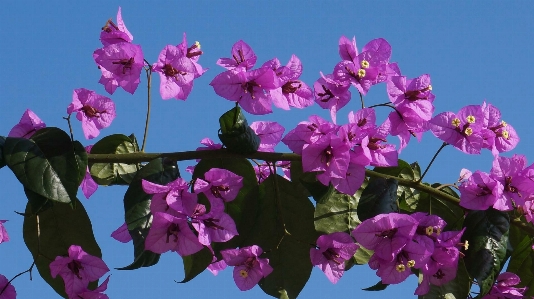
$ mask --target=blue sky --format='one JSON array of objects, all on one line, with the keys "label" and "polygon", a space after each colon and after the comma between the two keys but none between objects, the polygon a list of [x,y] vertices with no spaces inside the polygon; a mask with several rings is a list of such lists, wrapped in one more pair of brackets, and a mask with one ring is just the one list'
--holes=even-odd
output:
[{"label": "blue sky", "polygon": [[[277,56],[284,65],[293,53],[302,60],[304,72],[301,78],[311,86],[321,72],[330,73],[338,60],[337,44],[340,36],[355,37],[359,48],[372,39],[382,37],[388,40],[393,49],[392,61],[398,62],[403,74],[411,78],[426,73],[431,75],[437,113],[445,111],[457,112],[464,105],[481,104],[484,99],[501,109],[503,119],[514,126],[522,141],[512,153],[525,154],[532,163],[534,156],[531,152],[534,142],[530,129],[534,110],[530,75],[534,60],[531,49],[534,38],[534,4],[529,1],[379,1],[272,1],[90,1],[11,1],[3,3],[0,12],[0,55],[2,59],[0,77],[0,135],[6,135],[19,120],[24,110],[30,108],[48,125],[68,129],[63,119],[74,89],[83,87],[107,95],[102,85],[98,84],[100,74],[92,58],[93,51],[100,47],[99,31],[109,17],[115,19],[118,6],[122,6],[123,18],[137,45],[141,44],[146,60],[154,62],[164,45],[180,43],[183,31],[187,33],[189,42],[200,41],[204,53],[199,62],[210,70],[196,81],[193,91],[187,101],[161,100],[158,92],[159,78],[154,77],[152,115],[146,152],[192,151],[203,137],[217,138],[218,116],[233,106],[231,102],[217,96],[208,83],[224,69],[214,64],[219,57],[228,57],[232,44],[243,38],[258,55],[258,64]],[[132,271],[113,270],[107,294],[112,298],[155,298],[168,297],[209,298],[213,296],[239,298],[265,296],[259,287],[241,293],[234,284],[230,268],[215,277],[206,271],[188,284],[174,284],[184,277],[179,255],[167,253],[156,266]],[[90,200],[81,199],[92,220],[96,238],[102,248],[104,260],[113,268],[129,265],[132,257],[132,245],[118,243],[109,237],[110,233],[123,222],[122,199],[125,187],[108,187],[99,189]],[[6,219],[11,241],[0,245],[0,273],[10,278],[28,268],[32,261],[22,239],[22,218],[12,211],[24,211],[26,200],[21,186],[7,167],[0,170],[1,200],[0,219]],[[316,268],[300,297],[313,298],[343,296],[364,296],[368,298],[411,297],[416,286],[415,278],[377,293],[360,291],[380,280],[367,266],[359,266],[346,273],[337,285],[333,285]],[[85,145],[94,144],[100,137],[115,133],[134,134],[142,140],[146,102],[146,81],[143,77],[135,96],[119,90],[111,97],[117,105],[117,117],[111,127],[104,129],[97,140],[84,140],[80,124],[74,121],[74,136]],[[492,158],[488,151],[478,156],[470,156],[452,148],[447,148],[436,161],[427,177],[428,182],[453,183],[462,168],[490,170]],[[316,105],[304,110],[283,111],[275,108],[272,115],[248,117],[249,121],[266,120],[278,121],[289,130],[313,113],[328,118],[329,113]],[[410,162],[417,161],[424,167],[442,143],[427,132],[420,144],[413,141],[400,157]],[[13,281],[20,298],[56,298],[54,291],[48,287],[35,270],[33,282],[25,275]],[[373,87],[366,98],[367,106],[388,101],[384,84]],[[338,113],[338,123],[344,123],[349,111],[358,109],[360,102],[353,100]],[[179,163],[182,174],[190,163]],[[278,151],[288,151],[284,146],[278,146]]]}]

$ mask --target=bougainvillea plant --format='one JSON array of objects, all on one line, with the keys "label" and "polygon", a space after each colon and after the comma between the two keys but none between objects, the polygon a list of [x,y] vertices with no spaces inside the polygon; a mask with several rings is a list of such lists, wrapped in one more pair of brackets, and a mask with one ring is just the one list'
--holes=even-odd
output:
[{"label": "bougainvillea plant", "polygon": [[[294,54],[284,66],[277,57],[260,64],[252,46],[240,39],[216,64],[223,67],[210,84],[215,94],[232,102],[220,118],[218,132],[221,144],[206,137],[195,151],[156,154],[146,153],[148,115],[141,147],[134,135],[112,134],[85,146],[74,138],[71,117],[75,112],[87,141],[94,138],[111,125],[116,116],[114,100],[86,88],[75,88],[65,117],[69,131],[47,126],[30,108],[5,136],[0,136],[0,167],[8,166],[23,186],[28,202],[24,215],[24,240],[34,259],[31,268],[10,279],[0,274],[0,299],[16,298],[16,277],[37,267],[42,278],[63,298],[103,298],[111,276],[97,282],[109,271],[92,231],[90,219],[77,197],[79,189],[88,199],[100,186],[127,185],[124,201],[124,224],[111,234],[114,239],[134,245],[134,260],[120,270],[130,270],[157,265],[160,255],[172,251],[187,260],[185,283],[207,269],[215,274],[230,266],[238,289],[245,292],[258,285],[266,294],[279,298],[296,298],[304,287],[316,265],[334,285],[347,272],[364,263],[376,272],[378,284],[365,290],[380,290],[406,280],[410,275],[418,276],[418,284],[411,286],[415,295],[426,298],[522,298],[534,295],[533,273],[522,265],[534,262],[533,240],[534,164],[529,165],[524,155],[505,156],[520,140],[513,126],[502,120],[499,109],[486,101],[465,106],[456,111],[435,114],[433,89],[429,73],[413,78],[403,76],[399,64],[391,61],[391,45],[379,37],[358,50],[355,38],[339,38],[339,61],[326,72],[321,72],[316,81],[305,83],[300,79],[304,63]],[[134,95],[145,71],[150,95],[152,73],[159,73],[161,99],[187,100],[193,93],[194,81],[209,70],[200,64],[203,53],[199,42],[188,43],[184,32],[182,42],[165,46],[153,63],[148,62],[123,21],[120,8],[115,22],[108,20],[99,35],[103,46],[92,53],[101,74],[99,81],[110,97],[120,87]],[[398,158],[413,136],[419,140],[429,131],[444,143],[432,159],[448,144],[469,155],[491,150],[493,161],[490,171],[464,169],[454,184],[427,184],[423,180],[432,163],[422,171],[419,165]],[[331,120],[313,114],[289,130],[274,121],[258,121],[249,125],[244,112],[261,116],[273,112],[273,105],[283,110],[303,109],[315,103],[329,112]],[[378,83],[386,86],[388,102],[365,107],[363,97]],[[186,170],[192,174],[191,182],[180,177],[177,161],[194,160],[198,163]],[[3,224],[7,220],[0,220],[0,244],[11,240]],[[376,107],[391,109],[385,120],[377,120]],[[355,108],[345,117],[337,112],[349,103]],[[292,152],[274,152],[280,141]],[[58,217],[66,220],[53,226],[45,225]],[[400,146],[387,141],[396,135]],[[353,95],[360,98],[350,103]]]}]

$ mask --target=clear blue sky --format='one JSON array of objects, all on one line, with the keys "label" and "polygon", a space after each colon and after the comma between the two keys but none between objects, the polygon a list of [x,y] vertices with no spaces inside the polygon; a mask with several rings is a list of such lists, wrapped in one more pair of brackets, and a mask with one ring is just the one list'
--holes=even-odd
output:
[{"label": "clear blue sky", "polygon": [[[466,104],[481,104],[484,99],[501,109],[503,119],[514,126],[522,141],[512,153],[523,153],[534,163],[532,128],[533,96],[531,92],[534,37],[534,3],[530,1],[275,1],[111,1],[6,1],[0,10],[0,52],[2,70],[0,74],[0,134],[5,136],[28,107],[38,114],[48,125],[68,129],[63,119],[74,89],[84,87],[105,95],[104,86],[97,84],[100,74],[92,58],[93,51],[100,46],[99,37],[100,29],[108,18],[115,18],[118,6],[122,6],[123,18],[137,45],[141,44],[146,60],[154,62],[164,45],[180,43],[183,32],[187,32],[189,42],[200,41],[205,54],[200,59],[201,65],[211,69],[199,79],[187,101],[161,100],[158,91],[159,78],[154,77],[153,102],[147,152],[193,150],[205,136],[217,139],[218,117],[234,104],[217,96],[208,83],[224,69],[214,64],[219,57],[228,57],[232,44],[242,38],[254,49],[258,57],[258,64],[277,56],[284,65],[293,53],[302,60],[304,72],[301,78],[310,85],[319,77],[319,70],[329,74],[338,60],[337,44],[340,36],[355,37],[360,48],[371,39],[382,37],[389,41],[393,49],[392,61],[397,61],[404,75],[414,77],[427,73],[431,75],[437,113],[445,111],[457,111]],[[258,286],[249,292],[240,292],[233,282],[230,268],[215,277],[206,271],[188,284],[174,284],[184,277],[179,255],[166,253],[156,266],[132,271],[113,270],[107,293],[110,298],[246,298],[265,296]],[[123,222],[123,187],[100,188],[90,200],[80,197],[92,220],[96,238],[102,249],[104,259],[111,268],[126,266],[131,262],[133,249],[130,244],[118,243],[109,237],[110,233]],[[22,239],[22,218],[13,211],[24,211],[26,200],[22,187],[7,167],[0,170],[1,203],[0,218],[9,220],[6,225],[12,241],[0,245],[0,273],[10,278],[29,267],[32,261]],[[337,285],[332,285],[317,268],[299,297],[312,298],[347,296],[410,298],[417,285],[415,278],[377,293],[360,291],[380,280],[367,266],[359,266],[346,273]],[[117,106],[117,117],[111,127],[102,131],[101,136],[117,133],[134,134],[142,139],[146,101],[146,81],[144,77],[134,97],[119,89],[112,97]],[[462,168],[490,170],[492,158],[488,150],[479,156],[470,156],[447,147],[427,177],[429,182],[453,183]],[[271,120],[281,122],[288,131],[312,113],[328,118],[328,112],[315,105],[309,109],[284,111],[275,108],[274,114],[257,117],[250,116],[248,121]],[[33,282],[25,275],[13,281],[20,298],[56,298],[57,294],[34,272]],[[413,141],[400,157],[410,162],[417,160],[424,167],[442,143],[427,132],[420,145]],[[367,105],[389,101],[383,84],[373,87],[366,98]],[[353,101],[338,113],[338,123],[346,122],[348,111],[358,109],[359,102]],[[75,135],[85,146],[96,142],[84,140],[80,123],[74,122]],[[183,175],[187,163],[180,163]],[[288,151],[282,145],[277,150]]]}]

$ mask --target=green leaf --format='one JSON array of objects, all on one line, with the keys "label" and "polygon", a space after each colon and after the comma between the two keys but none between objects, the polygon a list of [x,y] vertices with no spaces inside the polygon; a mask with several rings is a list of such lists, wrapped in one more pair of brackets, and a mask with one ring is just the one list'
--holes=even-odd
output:
[{"label": "green leaf", "polygon": [[[25,243],[32,255],[41,276],[58,294],[67,299],[63,280],[59,275],[54,279],[51,275],[49,265],[57,256],[64,256],[68,255],[68,248],[73,244],[81,246],[84,251],[94,256],[102,257],[101,251],[94,237],[91,222],[82,204],[77,199],[73,199],[76,203],[74,208],[69,204],[57,202],[51,202],[51,207],[36,214],[32,207],[29,203],[26,208],[23,226],[23,235]],[[96,282],[90,283],[90,288],[93,289],[97,286]],[[32,196],[41,196],[33,193]]]},{"label": "green leaf", "polygon": [[[290,161],[290,167],[289,165],[291,182],[294,184],[295,188],[305,196],[308,197],[313,195],[308,191],[308,190],[303,184],[301,180],[301,178],[306,174],[303,172],[302,165],[302,161],[298,160],[299,161]],[[319,183],[321,182],[316,181]]]},{"label": "green leaf", "polygon": [[[462,228],[463,219],[464,211],[459,205],[454,203],[434,197],[426,193],[421,193],[419,199],[415,208],[415,212],[424,212],[432,215],[436,215],[440,217],[445,220],[447,224],[444,230],[458,230]],[[440,189],[441,191],[458,198],[460,197],[449,187],[445,187]],[[442,185],[436,183],[432,185],[433,189]]]},{"label": "green leaf", "polygon": [[24,187],[46,198],[59,202],[68,203],[75,200],[80,181],[80,173],[85,172],[85,168],[83,168],[83,153],[77,144],[72,142],[68,134],[58,128],[48,127],[38,131],[29,139],[7,137],[3,148],[5,162],[10,168]]},{"label": "green leaf", "polygon": [[517,274],[520,278],[521,281],[518,287],[529,287],[524,294],[526,296],[534,296],[534,251],[532,248],[532,238],[520,228],[511,225],[510,230],[510,241],[513,251],[506,272],[511,272]]},{"label": "green leaf", "polygon": [[299,182],[307,189],[309,193],[317,203],[325,203],[332,196],[337,193],[335,189],[332,185],[326,186],[316,179],[316,175],[317,177],[317,172],[307,172],[302,174],[299,178]]},{"label": "green leaf", "polygon": [[[132,180],[139,168],[139,164],[109,163],[95,163],[90,166],[90,172],[94,180],[100,185],[128,185]],[[134,153],[140,151],[134,135],[127,136],[120,134],[113,134],[103,138],[94,145],[91,149],[91,154],[119,154]]]},{"label": "green leaf", "polygon": [[362,247],[359,247],[353,257],[345,262],[345,271],[347,271],[351,269],[354,265],[363,265],[368,263],[370,259],[374,252],[374,251],[366,249]]},{"label": "green leaf", "polygon": [[398,212],[397,191],[398,181],[394,179],[388,179],[377,177],[372,177],[363,191],[357,207],[358,218],[362,221],[372,218],[379,214],[385,214],[394,212]]},{"label": "green leaf", "polygon": [[507,213],[491,209],[483,211],[470,211],[467,215],[464,222],[465,231],[462,237],[463,241],[467,240],[469,243],[469,249],[465,251],[464,261],[468,272],[471,277],[477,280],[480,288],[480,294],[476,297],[483,297],[491,288],[505,261],[510,223],[509,217]]},{"label": "green leaf", "polygon": [[6,139],[4,136],[0,136],[0,168],[4,167],[6,164],[4,157],[4,147]]},{"label": "green leaf", "polygon": [[219,119],[221,133],[218,134],[219,138],[228,150],[233,152],[246,154],[255,152],[258,150],[260,143],[260,139],[249,126],[247,121],[240,108],[236,106],[222,115]]},{"label": "green leaf", "polygon": [[[465,266],[463,259],[459,259],[458,268],[457,273],[455,278],[447,283],[441,286],[430,285],[430,291],[426,295],[418,296],[419,299],[433,299],[437,298],[452,299],[463,299],[467,298],[470,292],[471,286],[471,280]],[[420,282],[422,279],[422,273],[420,273],[420,278]]]},{"label": "green leaf", "polygon": [[267,257],[274,271],[258,283],[265,293],[277,298],[281,296],[280,290],[286,290],[288,298],[296,298],[308,280],[312,270],[309,254],[311,244],[315,244],[317,237],[313,223],[314,207],[307,197],[296,191],[292,183],[278,175],[271,175],[259,185],[258,199],[260,207],[256,216],[256,223],[249,238],[245,241],[245,245],[259,245],[265,253],[261,257]]},{"label": "green leaf", "polygon": [[79,186],[85,177],[86,172],[88,164],[88,156],[83,145],[78,141],[73,141],[73,147],[78,169],[78,184]]},{"label": "green leaf", "polygon": [[150,228],[152,216],[150,210],[150,201],[153,195],[144,193],[142,186],[142,179],[158,184],[163,185],[175,180],[179,177],[179,172],[176,163],[167,159],[157,158],[145,165],[136,173],[125,194],[124,198],[125,222],[127,223],[129,232],[133,239],[134,251],[134,261],[128,266],[118,269],[121,270],[129,270],[151,266],[157,263],[160,255],[149,251],[145,251],[144,242]]},{"label": "green leaf", "polygon": [[[373,170],[377,172],[413,181],[419,180],[420,176],[420,170],[419,166],[416,162],[409,164],[399,158],[397,167],[375,167]],[[397,195],[399,199],[399,204],[400,208],[404,210],[409,212],[413,212],[419,198],[419,191],[415,189],[400,185],[397,189]]]},{"label": "green leaf", "polygon": [[[240,245],[244,239],[246,239],[256,219],[254,218],[257,208],[257,200],[246,195],[258,185],[255,172],[250,162],[244,158],[238,158],[236,159],[203,159],[196,165],[193,175],[193,179],[200,178],[204,178],[204,174],[212,168],[226,169],[242,177],[243,177],[243,186],[234,200],[229,202],[225,203],[225,212],[231,216],[235,223],[239,234],[227,242],[221,243],[215,243],[213,248],[217,255],[221,249],[234,248]],[[199,200],[207,203],[207,199],[204,194],[199,194]]]},{"label": "green leaf", "polygon": [[357,213],[358,202],[362,191],[360,190],[353,196],[342,194],[336,192],[322,203],[317,203],[316,206],[314,216],[314,223],[316,231],[322,234],[327,234],[335,232],[345,232],[349,233],[361,222],[358,218]]},{"label": "green leaf", "polygon": [[196,253],[188,256],[184,256],[183,259],[184,268],[185,274],[185,278],[179,283],[185,283],[191,280],[201,273],[211,264],[213,256],[210,250],[205,246],[203,249]]},{"label": "green leaf", "polygon": [[383,281],[379,281],[379,282],[372,286],[367,288],[362,289],[362,290],[367,291],[381,291],[385,289],[386,289],[389,284],[385,284],[381,282]]}]

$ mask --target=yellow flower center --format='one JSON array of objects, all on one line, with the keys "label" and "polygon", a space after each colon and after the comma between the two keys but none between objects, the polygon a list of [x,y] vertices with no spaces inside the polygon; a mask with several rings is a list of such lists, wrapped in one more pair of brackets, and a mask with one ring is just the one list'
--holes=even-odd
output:
[{"label": "yellow flower center", "polygon": [[509,135],[508,131],[504,130],[502,132],[502,136],[506,139],[510,138],[509,137]]},{"label": "yellow flower center", "polygon": [[458,128],[462,122],[461,122],[459,118],[454,118],[452,121],[452,125]]},{"label": "yellow flower center", "polygon": [[242,269],[239,273],[241,277],[246,278],[248,277],[248,272],[246,270]]},{"label": "yellow flower center", "polygon": [[466,128],[464,132],[466,135],[467,136],[471,136],[473,132],[472,128],[468,127],[469,128]]},{"label": "yellow flower center", "polygon": [[396,264],[396,269],[398,272],[402,272],[406,270],[406,267],[402,264],[398,264],[397,266]]},{"label": "yellow flower center", "polygon": [[468,121],[466,122],[473,124],[471,123],[475,123],[475,119],[476,120],[474,116],[470,115],[468,116],[467,116],[466,120]]},{"label": "yellow flower center", "polygon": [[438,235],[439,236],[441,232],[441,229],[438,227],[436,230],[436,235]]},{"label": "yellow flower center", "polygon": [[430,226],[426,228],[426,234],[430,236],[431,235],[433,234],[433,228],[434,227]]},{"label": "yellow flower center", "polygon": [[197,41],[195,41],[195,44],[197,48],[198,49],[202,48],[201,47],[200,43]]},{"label": "yellow flower center", "polygon": [[430,85],[426,88],[430,91],[432,91],[432,85]]},{"label": "yellow flower center", "polygon": [[369,68],[370,65],[368,61],[364,60],[362,60],[361,63],[361,67],[364,68]]},{"label": "yellow flower center", "polygon": [[502,127],[506,127],[507,125],[507,123],[503,120],[502,119],[501,124]]},{"label": "yellow flower center", "polygon": [[358,76],[358,77],[362,78],[366,75],[366,71],[363,69],[359,69],[357,74]]},{"label": "yellow flower center", "polygon": [[414,260],[410,260],[407,262],[407,266],[410,268],[414,267],[415,266],[415,262]]},{"label": "yellow flower center", "polygon": [[465,240],[464,245],[463,245],[466,251],[467,250],[468,250],[469,245],[468,240]]}]

